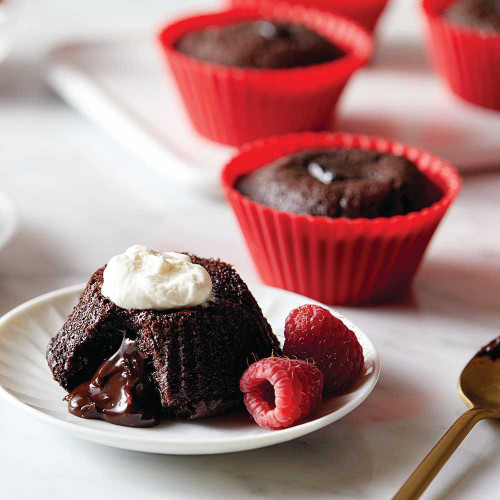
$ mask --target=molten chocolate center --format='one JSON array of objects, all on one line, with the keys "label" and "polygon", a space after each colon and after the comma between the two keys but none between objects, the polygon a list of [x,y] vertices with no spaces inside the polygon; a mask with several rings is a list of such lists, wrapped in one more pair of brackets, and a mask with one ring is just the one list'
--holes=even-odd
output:
[{"label": "molten chocolate center", "polygon": [[101,419],[117,425],[133,427],[150,427],[158,424],[160,418],[161,406],[158,393],[149,378],[146,369],[146,359],[133,340],[125,338],[117,352],[103,362],[95,375],[90,382],[84,382],[77,387],[64,399],[68,401],[69,412],[78,417],[92,419]]}]

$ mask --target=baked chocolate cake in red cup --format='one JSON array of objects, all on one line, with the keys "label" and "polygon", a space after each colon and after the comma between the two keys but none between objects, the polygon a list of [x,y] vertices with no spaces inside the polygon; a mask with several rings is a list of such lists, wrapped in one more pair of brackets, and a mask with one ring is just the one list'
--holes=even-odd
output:
[{"label": "baked chocolate cake in red cup", "polygon": [[[215,141],[231,145],[237,145],[271,135],[323,129],[333,111],[344,88],[351,76],[369,60],[373,50],[372,37],[365,29],[350,21],[339,16],[302,7],[282,4],[270,5],[257,9],[244,10],[239,9],[187,18],[169,25],[159,34],[160,42],[193,124],[200,134]],[[259,69],[218,64],[183,53],[177,45],[189,34],[253,21],[264,22],[288,23],[304,27],[324,39],[328,44],[341,52],[342,56],[325,63],[275,69]]]},{"label": "baked chocolate cake in red cup", "polygon": [[[236,216],[259,274],[266,284],[299,293],[328,304],[351,305],[373,302],[395,297],[407,291],[415,274],[430,240],[444,215],[460,190],[461,180],[455,169],[443,160],[410,146],[380,138],[340,133],[303,133],[267,138],[243,146],[237,155],[224,168],[221,181],[227,198]],[[241,180],[271,165],[276,165],[284,159],[298,157],[297,153],[316,150],[325,151],[338,150],[348,155],[371,155],[379,161],[408,164],[439,194],[431,205],[416,211],[388,217],[354,218],[319,216],[282,210],[253,200],[240,191]],[[270,181],[267,185],[268,192],[276,191],[274,184]],[[289,190],[277,193],[284,200]],[[314,190],[321,189],[320,185],[311,181]],[[293,202],[295,194],[291,194],[286,202]],[[370,199],[366,205],[370,210]]]},{"label": "baked chocolate cake in red cup", "polygon": [[[303,0],[285,0],[291,5],[299,4],[306,5],[310,8],[315,8],[326,11],[336,13],[354,20],[372,32],[375,28],[378,21],[381,15],[388,4],[388,0],[310,0],[306,2]],[[275,3],[281,0],[230,0],[230,5],[235,8],[249,8],[255,6],[259,6],[264,3]]]},{"label": "baked chocolate cake in red cup", "polygon": [[428,26],[428,44],[431,57],[438,71],[454,93],[461,98],[473,104],[495,110],[500,110],[500,31],[485,28],[473,22],[455,20],[448,10],[456,4],[456,0],[423,0],[423,8]]}]

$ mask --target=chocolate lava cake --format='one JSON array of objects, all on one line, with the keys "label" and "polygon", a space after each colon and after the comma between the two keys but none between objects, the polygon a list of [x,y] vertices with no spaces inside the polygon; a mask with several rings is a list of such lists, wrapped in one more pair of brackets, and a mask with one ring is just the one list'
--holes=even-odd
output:
[{"label": "chocolate lava cake", "polygon": [[214,26],[184,35],[177,43],[176,48],[181,52],[192,57],[209,62],[229,66],[259,69],[274,69],[300,67],[329,62],[344,56],[344,52],[319,34],[300,24],[280,22],[268,20],[243,21],[242,22],[221,26]]},{"label": "chocolate lava cake", "polygon": [[445,11],[445,17],[451,21],[455,22],[474,29],[481,29],[496,32],[500,32],[500,0],[458,0],[450,5]]},{"label": "chocolate lava cake", "polygon": [[162,418],[195,419],[219,414],[240,404],[243,398],[238,386],[241,375],[253,360],[280,352],[279,344],[254,297],[232,266],[218,260],[201,258],[191,255],[192,263],[204,266],[212,281],[212,299],[204,305],[182,309],[172,309],[163,311],[126,309],[119,307],[101,293],[105,266],[97,270],[92,276],[73,311],[59,332],[50,342],[47,348],[47,361],[56,381],[68,391],[91,379],[104,361],[127,346],[123,344],[124,338],[134,340],[134,346],[144,357],[149,378],[161,400]]},{"label": "chocolate lava cake", "polygon": [[394,155],[358,149],[340,149],[309,150],[281,158],[272,163],[241,177],[236,183],[236,189],[249,198],[259,203],[283,211],[316,216],[359,218],[389,217],[421,210],[442,198],[442,192],[408,159]]}]

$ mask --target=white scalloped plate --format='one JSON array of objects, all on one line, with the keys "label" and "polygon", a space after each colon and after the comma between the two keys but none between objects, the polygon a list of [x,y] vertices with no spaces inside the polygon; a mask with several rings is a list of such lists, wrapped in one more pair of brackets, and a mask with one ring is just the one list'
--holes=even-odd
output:
[{"label": "white scalloped plate", "polygon": [[[18,307],[7,314],[0,320],[0,395],[19,409],[42,421],[57,427],[83,439],[119,448],[148,452],[171,454],[212,454],[240,451],[264,447],[298,438],[321,428],[345,416],[361,404],[374,388],[380,374],[380,363],[375,347],[367,336],[346,319],[341,317],[349,327],[354,330],[363,348],[365,360],[363,373],[356,385],[348,394],[325,399],[313,419],[291,428],[278,431],[272,431],[258,427],[244,410],[208,419],[195,421],[163,421],[159,426],[147,429],[130,428],[112,425],[102,421],[80,419],[69,414],[63,398],[66,392],[53,380],[45,359],[45,348],[50,339],[59,329],[72,309],[84,285],[78,285],[49,293],[34,299]],[[275,332],[281,332],[288,312],[300,304],[315,302],[304,297],[274,288],[257,285],[251,288]]]}]

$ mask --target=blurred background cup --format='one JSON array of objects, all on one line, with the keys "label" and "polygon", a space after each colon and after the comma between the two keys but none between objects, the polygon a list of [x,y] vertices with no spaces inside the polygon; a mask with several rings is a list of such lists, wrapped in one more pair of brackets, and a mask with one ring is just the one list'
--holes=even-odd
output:
[{"label": "blurred background cup", "polygon": [[[231,145],[238,145],[263,137],[290,132],[324,129],[344,89],[353,74],[367,63],[373,51],[373,40],[369,32],[359,25],[345,18],[329,13],[281,3],[269,3],[256,10],[231,10],[219,13],[185,18],[166,26],[160,34],[160,42],[194,127],[202,135],[214,141]],[[233,23],[262,18],[301,23],[316,31],[345,52],[344,56],[330,62],[302,67],[282,69],[259,69],[224,66],[203,61],[186,55],[177,50],[176,44],[183,35],[211,26],[221,26]]]},{"label": "blurred background cup", "polygon": [[500,111],[500,34],[492,30],[488,30],[472,26],[467,26],[448,19],[444,15],[447,8],[452,4],[454,0],[423,0],[422,5],[428,28],[428,49],[432,60],[438,72],[454,94],[466,101],[476,105],[494,110]]}]

